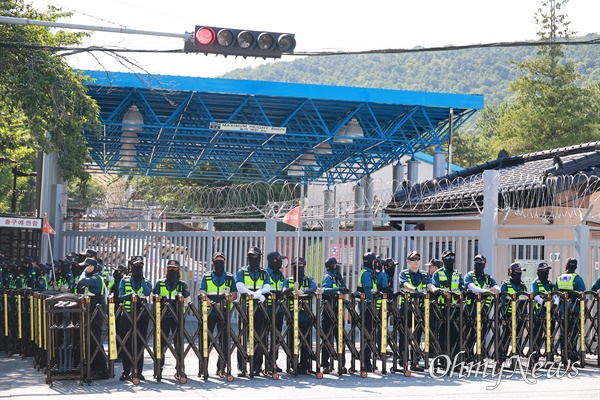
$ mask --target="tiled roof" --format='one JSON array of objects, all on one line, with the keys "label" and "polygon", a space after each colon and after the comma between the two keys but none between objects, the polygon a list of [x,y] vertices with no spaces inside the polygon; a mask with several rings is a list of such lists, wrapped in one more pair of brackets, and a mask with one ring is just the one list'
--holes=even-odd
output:
[{"label": "tiled roof", "polygon": [[520,207],[537,207],[550,204],[552,200],[547,194],[546,181],[549,176],[571,176],[580,173],[590,176],[600,176],[600,141],[515,156],[504,157],[455,172],[436,179],[409,185],[403,184],[386,208],[387,214],[393,216],[417,216],[450,215],[473,213],[479,213],[483,206],[483,172],[487,170],[499,170],[499,206],[504,207],[503,201],[526,201],[527,204],[519,204]]}]

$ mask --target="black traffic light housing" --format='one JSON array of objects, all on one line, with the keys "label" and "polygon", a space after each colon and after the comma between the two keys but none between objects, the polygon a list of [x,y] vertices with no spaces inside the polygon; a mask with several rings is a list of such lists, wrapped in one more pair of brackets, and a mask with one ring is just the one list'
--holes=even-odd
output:
[{"label": "black traffic light housing", "polygon": [[296,46],[294,34],[235,29],[204,26],[196,26],[194,32],[194,36],[192,40],[186,40],[184,44],[184,51],[210,54],[221,54],[225,56],[231,55],[235,56],[265,58],[280,58],[284,53],[291,54]]}]

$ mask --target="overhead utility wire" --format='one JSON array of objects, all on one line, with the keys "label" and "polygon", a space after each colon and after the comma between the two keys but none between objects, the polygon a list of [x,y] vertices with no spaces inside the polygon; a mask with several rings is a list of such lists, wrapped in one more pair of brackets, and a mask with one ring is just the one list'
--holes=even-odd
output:
[{"label": "overhead utility wire", "polygon": [[[483,48],[516,47],[532,47],[558,45],[593,45],[600,44],[600,39],[563,42],[503,42],[454,46],[434,47],[428,47],[408,49],[385,49],[360,51],[320,52],[296,52],[292,54],[283,54],[286,56],[325,56],[348,55],[379,54],[395,54],[450,51]],[[162,50],[154,49],[127,49],[96,46],[84,47],[62,46],[51,46],[25,43],[5,42],[0,41],[0,48],[25,48],[37,50],[54,51],[62,51],[69,52],[63,55],[70,55],[78,53],[93,52],[132,53],[169,53],[174,54],[186,52],[182,49],[166,49]]]}]

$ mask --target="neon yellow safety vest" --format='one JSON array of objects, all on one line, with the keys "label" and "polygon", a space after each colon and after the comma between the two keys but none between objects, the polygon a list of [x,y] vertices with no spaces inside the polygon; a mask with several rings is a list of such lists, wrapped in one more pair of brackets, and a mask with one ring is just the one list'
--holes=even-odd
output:
[{"label": "neon yellow safety vest", "polygon": [[[254,291],[264,286],[266,279],[266,271],[261,268],[258,279],[255,281],[253,280],[247,267],[245,267],[241,270],[243,270],[244,280],[244,286],[248,289]],[[249,298],[246,299],[246,305],[249,301]]]},{"label": "neon yellow safety vest", "polygon": [[[131,284],[131,280],[130,277],[125,277],[127,278],[123,278],[124,284],[124,295],[133,294],[135,293],[139,298],[143,290],[143,289],[142,285],[136,292],[133,288]],[[132,300],[130,299],[128,300],[123,300],[123,306],[125,311],[127,312],[131,312],[131,310]]]},{"label": "neon yellow safety vest", "polygon": [[[506,283],[508,293],[512,294],[517,292],[512,284],[509,279],[508,280],[504,280],[503,283]],[[511,301],[509,306],[506,312],[508,313],[512,313],[512,304],[513,302]]]},{"label": "neon yellow safety vest", "polygon": [[[537,283],[538,285],[538,293],[544,295],[551,292],[546,289],[544,283],[543,285],[539,279],[537,279],[532,283]],[[535,308],[538,309],[542,306],[540,304],[536,302],[535,304]],[[552,283],[549,280],[548,283],[551,286],[549,287],[553,287]],[[544,298],[547,296],[541,296]]]},{"label": "neon yellow safety vest", "polygon": [[[460,275],[457,271],[453,271],[450,283],[449,283],[446,275],[445,270],[439,269],[433,273],[439,275],[440,288],[445,288],[457,294],[460,294]],[[438,296],[438,304],[442,306],[445,305],[445,296]],[[457,303],[457,299],[453,298],[451,303]]]},{"label": "neon yellow safety vest", "polygon": [[[277,279],[273,279],[273,275],[270,275],[270,281],[271,291],[274,292],[281,292],[282,290],[282,285],[284,281],[284,276],[280,272]],[[267,304],[268,306],[272,306],[273,301],[274,293],[271,293],[266,295],[267,299]]]},{"label": "neon yellow safety vest", "polygon": [[[479,279],[475,276],[475,271],[471,271],[466,274],[473,277],[473,283],[478,287],[485,290],[489,290],[492,286],[491,285],[492,281],[489,275],[484,275],[484,283],[482,284],[479,283]],[[485,306],[488,307],[491,305],[492,301],[492,297],[488,296],[486,299]],[[473,298],[469,297],[466,301],[466,304],[470,306],[473,302]]]},{"label": "neon yellow safety vest", "polygon": [[166,285],[166,279],[161,279],[159,282],[159,295],[163,298],[168,299],[166,300],[172,301],[176,299],[176,296],[182,296],[183,290],[183,286],[182,281],[178,281],[176,286],[174,290],[172,291],[169,290]]},{"label": "neon yellow safety vest", "polygon": [[375,275],[375,273],[367,270],[368,269],[362,269],[360,274],[359,277],[357,285],[357,290],[362,293],[365,293],[364,290],[362,282],[362,277],[364,273],[370,273],[372,278],[372,291],[377,291],[377,281]]},{"label": "neon yellow safety vest", "polygon": [[[357,285],[357,290],[362,293],[365,293],[364,290],[362,283],[362,276],[365,272],[370,273],[371,273],[372,281],[372,292],[376,292],[378,290],[377,285],[377,279],[375,273],[376,272],[371,272],[366,269],[362,269],[359,278]],[[376,299],[375,303],[376,307],[376,310],[381,310],[381,305],[382,299]]]},{"label": "neon yellow safety vest", "polygon": [[557,280],[557,286],[559,291],[573,291],[574,289],[574,281],[578,274],[574,273],[567,273],[560,275]]},{"label": "neon yellow safety vest", "polygon": [[[220,302],[219,295],[222,293],[229,293],[233,290],[234,280],[232,274],[227,274],[224,281],[221,285],[216,285],[212,279],[212,275],[208,275],[205,277],[207,288],[206,292],[210,300],[217,302]],[[233,308],[233,303],[229,302],[229,309]],[[227,288],[227,291],[223,290]]]},{"label": "neon yellow safety vest", "polygon": [[[309,280],[306,276],[302,281],[301,285],[298,287],[301,289],[306,289],[310,287],[310,282]],[[288,303],[289,309],[290,311],[294,311],[293,300],[289,300]],[[292,287],[295,282],[295,278],[294,277],[290,277],[289,279],[288,277],[288,282]]]},{"label": "neon yellow safety vest", "polygon": [[[424,292],[426,289],[426,278],[425,281],[422,279],[419,280],[418,284],[416,284],[412,281],[409,268],[402,271],[407,277],[409,282],[416,290],[416,292]],[[404,301],[404,297],[403,296],[399,296],[398,305],[402,306]],[[424,306],[423,300],[420,300],[419,304],[419,308]],[[419,270],[418,272],[421,277],[425,276],[423,271]]]},{"label": "neon yellow safety vest", "polygon": [[251,272],[246,269],[245,268],[243,272],[244,274],[244,285],[250,290],[256,291],[258,289],[263,287],[266,280],[266,271],[264,270],[260,270],[260,273],[258,278],[255,282],[251,277],[250,273]]}]

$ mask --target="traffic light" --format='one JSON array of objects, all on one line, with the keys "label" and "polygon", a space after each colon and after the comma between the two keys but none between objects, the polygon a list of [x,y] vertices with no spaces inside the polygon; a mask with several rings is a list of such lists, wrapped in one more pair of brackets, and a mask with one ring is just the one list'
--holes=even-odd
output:
[{"label": "traffic light", "polygon": [[221,54],[225,56],[229,55],[247,57],[274,58],[280,58],[284,52],[291,54],[296,46],[296,42],[293,34],[244,30],[203,26],[195,26],[194,39],[185,41],[184,46],[184,52],[193,52],[209,54]]}]

